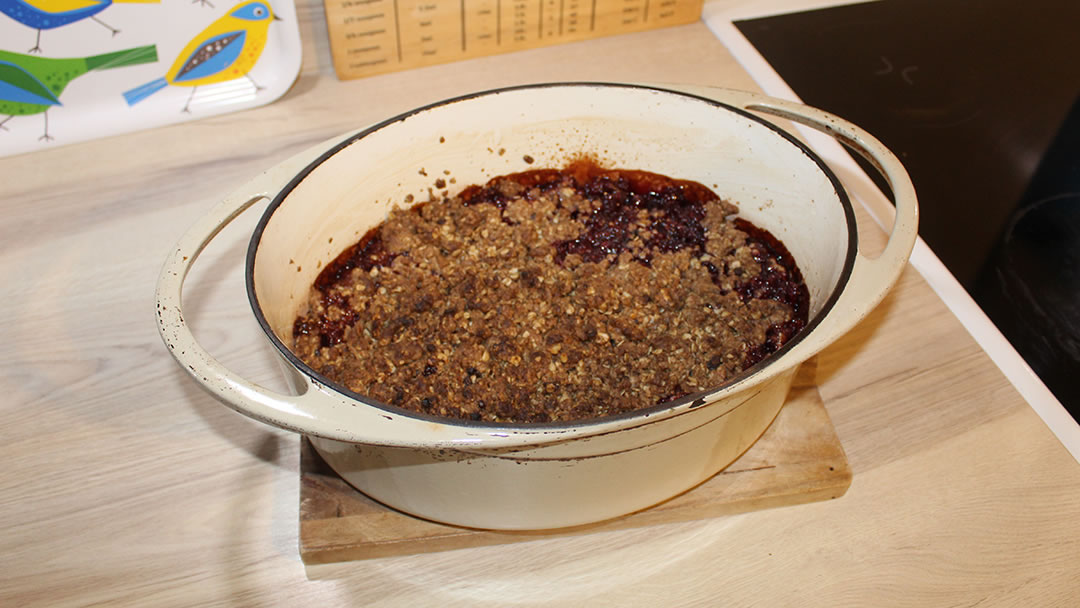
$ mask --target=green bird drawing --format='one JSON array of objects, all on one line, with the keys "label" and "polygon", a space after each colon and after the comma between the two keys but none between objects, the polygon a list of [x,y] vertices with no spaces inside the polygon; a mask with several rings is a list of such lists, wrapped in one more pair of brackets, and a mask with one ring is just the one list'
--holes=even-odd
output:
[{"label": "green bird drawing", "polygon": [[0,116],[8,116],[0,122],[0,129],[7,130],[6,123],[16,116],[44,114],[44,133],[38,140],[53,140],[48,131],[48,109],[61,105],[59,97],[72,80],[88,72],[156,62],[158,58],[155,44],[119,51],[79,58],[46,58],[0,50]]}]

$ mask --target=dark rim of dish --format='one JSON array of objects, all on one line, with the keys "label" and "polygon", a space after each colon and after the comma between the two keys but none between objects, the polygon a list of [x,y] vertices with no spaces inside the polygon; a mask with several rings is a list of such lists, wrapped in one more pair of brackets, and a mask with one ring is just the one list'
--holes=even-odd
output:
[{"label": "dark rim of dish", "polygon": [[[594,82],[558,82],[514,86],[487,90],[448,99],[417,108],[375,124],[345,139],[328,150],[294,176],[271,201],[254,229],[246,255],[245,281],[248,297],[257,321],[276,349],[295,367],[310,378],[315,384],[328,387],[344,396],[391,414],[454,426],[497,429],[530,429],[582,427],[638,417],[644,418],[689,404],[693,407],[704,404],[709,396],[744,380],[786,353],[816,327],[831,309],[846,286],[853,268],[858,245],[858,236],[853,208],[846,191],[837,177],[821,158],[794,136],[772,123],[745,110],[701,96],[657,87],[620,83]],[[848,227],[848,250],[838,282],[821,309],[798,334],[776,351],[717,387],[684,396],[668,402],[610,416],[561,422],[517,423],[494,423],[443,417],[421,413],[390,405],[355,392],[323,376],[299,359],[271,328],[258,301],[254,283],[254,268],[257,250],[264,231],[274,213],[296,186],[325,161],[346,147],[378,130],[428,110],[480,97],[514,91],[570,86],[639,89],[692,98],[726,110],[762,124],[802,151],[829,179],[842,206]]]}]

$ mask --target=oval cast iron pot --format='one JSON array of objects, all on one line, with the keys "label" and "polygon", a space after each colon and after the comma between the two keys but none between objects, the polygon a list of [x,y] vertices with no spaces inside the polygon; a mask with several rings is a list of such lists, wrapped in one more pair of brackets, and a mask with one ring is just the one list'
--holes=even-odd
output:
[{"label": "oval cast iron pot", "polygon": [[[461,526],[496,529],[549,529],[596,522],[649,507],[699,484],[732,462],[762,434],[782,406],[797,367],[858,323],[884,296],[904,268],[918,233],[915,191],[902,165],[879,141],[849,122],[810,107],[745,92],[703,87],[663,88],[629,84],[569,83],[522,86],[484,92],[432,104],[316,146],[261,174],[220,203],[184,235],[163,267],[156,295],[160,334],[179,364],[227,406],[264,423],[305,434],[328,464],[353,486],[389,506],[425,518]],[[624,415],[566,424],[497,425],[442,419],[411,413],[355,394],[314,372],[289,351],[293,323],[320,268],[385,218],[391,206],[426,200],[435,177],[455,177],[457,188],[533,167],[561,166],[581,153],[591,155],[606,166],[645,170],[704,183],[740,206],[740,215],[778,236],[798,261],[812,297],[809,326],[777,352],[721,388]],[[214,236],[243,210],[263,199],[272,199],[250,241],[246,275],[252,311],[281,359],[294,395],[279,394],[251,383],[221,365],[197,343],[183,319],[181,294],[187,271]],[[893,190],[897,212],[887,246],[875,259],[860,253],[852,206],[840,182],[823,162],[790,134],[749,111],[782,117],[829,133],[862,154],[882,172]]]}]

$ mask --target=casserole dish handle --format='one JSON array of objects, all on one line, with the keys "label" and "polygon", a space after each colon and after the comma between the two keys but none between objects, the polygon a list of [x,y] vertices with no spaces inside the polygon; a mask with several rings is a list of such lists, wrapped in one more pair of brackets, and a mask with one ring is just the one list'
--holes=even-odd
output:
[{"label": "casserole dish handle", "polygon": [[[158,279],[155,295],[156,312],[159,334],[180,366],[200,384],[231,408],[268,424],[296,431],[300,430],[290,416],[278,416],[274,412],[297,412],[296,401],[304,396],[278,394],[249,382],[222,365],[198,343],[187,324],[183,315],[182,295],[185,279],[197,258],[222,229],[256,203],[273,198],[293,176],[316,158],[326,147],[325,143],[306,151],[260,174],[226,197],[191,226],[169,253]],[[303,394],[311,393],[309,385]]]},{"label": "casserole dish handle", "polygon": [[785,356],[798,360],[806,359],[822,349],[839,336],[851,329],[882,301],[906,266],[917,239],[919,214],[916,194],[908,173],[899,160],[884,144],[860,127],[831,113],[806,105],[746,91],[700,86],[677,86],[672,88],[753,112],[775,116],[810,127],[831,136],[867,160],[885,179],[893,193],[895,204],[895,214],[888,240],[883,250],[873,258],[858,251],[850,277],[835,305],[808,336],[814,338],[799,342]]}]

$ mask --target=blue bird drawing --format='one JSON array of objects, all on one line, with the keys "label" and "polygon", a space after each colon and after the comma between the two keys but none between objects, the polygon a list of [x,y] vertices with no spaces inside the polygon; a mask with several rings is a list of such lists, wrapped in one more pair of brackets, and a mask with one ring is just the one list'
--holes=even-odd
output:
[{"label": "blue bird drawing", "polygon": [[161,0],[0,0],[0,11],[21,24],[37,30],[35,45],[29,52],[40,52],[41,30],[52,29],[85,19],[90,19],[109,29],[115,37],[119,30],[98,19],[96,15],[115,3],[159,3]]}]

